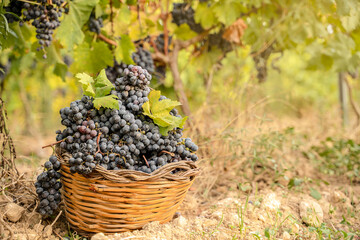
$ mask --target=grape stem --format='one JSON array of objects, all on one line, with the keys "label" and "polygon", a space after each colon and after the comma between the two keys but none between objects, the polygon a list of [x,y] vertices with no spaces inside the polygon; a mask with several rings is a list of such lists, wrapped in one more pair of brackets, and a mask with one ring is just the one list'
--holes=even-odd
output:
[{"label": "grape stem", "polygon": [[144,154],[143,157],[147,166],[150,167],[146,158]]},{"label": "grape stem", "polygon": [[100,137],[102,133],[100,132],[97,137],[97,141],[96,139],[98,150],[95,154],[99,153],[103,154],[100,149],[100,147],[99,143]]},{"label": "grape stem", "polygon": [[61,140],[54,143],[43,146],[42,149],[49,147],[51,147],[55,145],[64,141],[66,140],[64,139]]},{"label": "grape stem", "polygon": [[63,211],[61,210],[50,226],[52,227],[57,221],[61,215]]},{"label": "grape stem", "polygon": [[20,0],[18,1],[29,3],[30,4],[41,5],[41,4],[36,2],[25,0]]},{"label": "grape stem", "polygon": [[172,156],[173,158],[175,155],[175,154],[167,151],[165,150],[163,150],[159,153],[166,153]]},{"label": "grape stem", "polygon": [[57,232],[53,231],[59,238],[59,239],[63,239],[62,238]]}]

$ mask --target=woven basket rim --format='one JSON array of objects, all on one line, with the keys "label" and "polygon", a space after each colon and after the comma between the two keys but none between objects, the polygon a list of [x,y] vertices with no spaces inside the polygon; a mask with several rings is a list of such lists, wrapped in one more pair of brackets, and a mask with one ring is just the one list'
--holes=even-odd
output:
[{"label": "woven basket rim", "polygon": [[[200,174],[201,170],[194,162],[185,160],[167,164],[149,174],[140,171],[124,169],[114,170],[107,170],[101,166],[97,165],[93,172],[85,176],[88,178],[94,178],[101,179],[101,178],[115,182],[122,183],[136,181],[157,181],[161,180],[176,181],[184,181],[191,180],[195,177]],[[60,162],[69,168],[68,158],[69,159],[71,155],[67,152],[60,149],[60,147],[56,147],[56,154]],[[173,173],[174,170],[180,170],[179,172]]]}]

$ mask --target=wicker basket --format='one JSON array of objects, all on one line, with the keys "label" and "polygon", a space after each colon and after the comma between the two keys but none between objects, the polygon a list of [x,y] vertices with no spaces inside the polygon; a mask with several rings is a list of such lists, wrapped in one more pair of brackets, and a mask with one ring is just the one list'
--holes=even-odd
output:
[{"label": "wicker basket", "polygon": [[[184,198],[188,190],[194,181],[195,177],[200,171],[192,161],[182,161],[168,164],[150,174],[129,170],[117,170],[109,171],[99,166],[89,175],[85,176],[78,174],[72,174],[69,169],[68,158],[69,160],[69,154],[61,154],[62,167],[61,168],[63,188],[62,193],[63,200],[65,204],[65,211],[66,217],[72,228],[82,235],[90,236],[98,232],[111,233],[129,231],[142,228],[147,223],[153,221],[158,221],[162,223],[170,221]],[[175,174],[170,173],[176,169],[182,169]]]}]

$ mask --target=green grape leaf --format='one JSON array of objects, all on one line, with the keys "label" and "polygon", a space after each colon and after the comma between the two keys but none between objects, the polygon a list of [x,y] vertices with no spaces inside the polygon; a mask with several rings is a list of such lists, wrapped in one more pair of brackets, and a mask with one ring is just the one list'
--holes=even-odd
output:
[{"label": "green grape leaf", "polygon": [[211,27],[217,23],[216,17],[215,17],[214,13],[211,8],[207,6],[207,3],[200,3],[197,7],[195,13],[195,19],[196,23],[200,23],[201,24],[203,28],[207,29]]},{"label": "green grape leaf", "polygon": [[167,136],[169,131],[170,131],[174,128],[172,126],[164,127],[159,126],[159,130],[160,134],[161,134],[165,136]]},{"label": "green grape leaf", "polygon": [[96,109],[100,109],[102,107],[113,109],[119,109],[119,104],[117,96],[113,95],[109,95],[107,96],[99,97],[95,98],[93,102],[94,106]]},{"label": "green grape leaf", "polygon": [[65,80],[65,79],[68,68],[66,64],[59,62],[58,61],[55,65],[54,71],[53,71],[55,75],[59,76],[64,82]]},{"label": "green grape leaf", "polygon": [[98,0],[100,1],[96,4],[95,9],[95,18],[98,18],[105,14],[106,9],[109,4],[109,0]]},{"label": "green grape leaf", "polygon": [[118,46],[115,53],[116,59],[119,62],[123,62],[126,64],[134,64],[134,63],[131,57],[132,54],[135,50],[135,46],[132,41],[130,37],[128,35],[123,34],[121,37],[120,41],[118,41]]},{"label": "green grape leaf", "polygon": [[102,69],[113,65],[113,57],[111,51],[108,47],[106,43],[102,42],[94,42],[91,46],[86,42],[84,42],[75,49],[74,54],[74,59],[78,59],[72,64],[71,68],[73,72],[80,72],[97,73]]},{"label": "green grape leaf", "polygon": [[114,86],[108,79],[106,75],[105,69],[103,69],[103,71],[102,69],[97,77],[96,76],[95,83],[95,87],[110,87],[114,88]]},{"label": "green grape leaf", "polygon": [[129,5],[136,5],[137,1],[135,0],[126,0],[126,4]]},{"label": "green grape leaf", "polygon": [[69,14],[65,15],[63,20],[60,26],[57,31],[56,37],[65,47],[69,49],[75,47],[73,46],[83,42],[85,36],[81,29],[83,25],[87,22],[94,7],[95,7],[99,0],[76,0],[68,2],[69,6]]},{"label": "green grape leaf", "polygon": [[223,23],[227,26],[234,22],[240,15],[243,7],[241,2],[236,0],[228,0],[224,1],[218,2],[214,6],[213,10],[219,22]]},{"label": "green grape leaf", "polygon": [[145,102],[142,107],[145,115],[153,119],[154,123],[159,126],[161,134],[166,136],[169,131],[177,127],[182,128],[186,121],[187,117],[181,118],[170,115],[170,111],[175,107],[181,105],[179,102],[170,100],[171,99],[166,99],[159,101],[161,95],[160,91],[153,90],[148,94],[149,101]]},{"label": "green grape leaf", "polygon": [[96,78],[94,86],[95,86],[95,97],[102,97],[107,95],[115,88],[113,84],[109,81],[106,75],[105,69],[103,69]]},{"label": "green grape leaf", "polygon": [[352,9],[356,7],[356,1],[354,0],[345,0],[347,1],[341,0],[335,0],[336,4],[336,8],[339,15],[348,15],[351,10]]},{"label": "green grape leaf", "polygon": [[95,95],[95,91],[93,87],[93,85],[94,81],[92,77],[85,73],[77,73],[75,77],[79,79],[79,81],[82,85],[83,90],[85,95],[94,97]]},{"label": "green grape leaf", "polygon": [[357,28],[357,27],[359,24],[360,19],[360,15],[358,11],[357,12],[356,8],[355,8],[350,10],[349,16],[344,16],[340,17],[340,22],[341,20],[342,25],[347,32],[350,32]]},{"label": "green grape leaf", "polygon": [[100,8],[106,9],[106,8],[109,4],[110,0],[99,0],[99,3],[98,4],[102,7]]},{"label": "green grape leaf", "polygon": [[151,115],[150,104],[148,100],[147,102],[145,102],[142,106],[143,110],[145,115]]},{"label": "green grape leaf", "polygon": [[104,86],[106,87],[96,88],[95,93],[95,98],[100,97],[102,97],[108,95],[111,91],[112,90],[115,88],[110,86]]},{"label": "green grape leaf", "polygon": [[76,74],[76,77],[82,85],[83,90],[85,95],[89,96],[94,97],[93,103],[95,108],[99,109],[101,107],[109,108],[114,109],[119,109],[118,97],[115,95],[109,95],[111,91],[114,87],[111,82],[107,79],[104,68],[98,75],[95,79],[87,74],[85,73],[80,73]]},{"label": "green grape leaf", "polygon": [[15,42],[17,42],[18,38],[17,34],[12,30],[14,29],[9,28],[9,26],[7,22],[4,21],[6,20],[1,21],[2,19],[1,17],[0,24],[0,49],[5,48],[3,49],[11,47],[14,43]]},{"label": "green grape leaf", "polygon": [[126,29],[127,30],[128,30],[126,26],[131,23],[132,20],[131,15],[131,11],[126,4],[122,4],[120,9],[117,11],[119,11],[118,16],[118,21],[122,23]]},{"label": "green grape leaf", "polygon": [[186,24],[181,24],[180,26],[175,29],[174,33],[177,37],[178,39],[183,40],[188,40],[196,36],[197,34],[191,30],[189,26]]}]

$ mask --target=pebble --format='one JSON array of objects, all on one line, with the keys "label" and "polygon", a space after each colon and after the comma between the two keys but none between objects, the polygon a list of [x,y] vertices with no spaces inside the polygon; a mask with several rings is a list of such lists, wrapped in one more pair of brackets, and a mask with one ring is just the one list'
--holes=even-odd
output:
[{"label": "pebble", "polygon": [[331,194],[331,198],[332,202],[336,203],[343,202],[345,203],[348,199],[344,193],[340,191],[335,191]]},{"label": "pebble", "polygon": [[26,217],[28,220],[28,222],[31,227],[35,225],[41,221],[42,217],[39,213],[35,212],[33,213],[32,213],[28,215],[26,215]]},{"label": "pebble", "polygon": [[352,203],[355,205],[356,205],[360,203],[359,199],[355,194],[352,199]]},{"label": "pebble", "polygon": [[41,232],[44,228],[44,226],[40,223],[39,223],[35,225],[33,229],[38,232]]},{"label": "pebble", "polygon": [[108,240],[109,238],[107,236],[106,237],[104,233],[98,233],[96,234],[91,237],[91,240]]},{"label": "pebble", "polygon": [[298,234],[300,230],[300,226],[296,223],[295,223],[291,225],[291,229],[292,233]]},{"label": "pebble", "polygon": [[271,211],[277,211],[280,207],[281,203],[280,202],[277,198],[275,193],[271,193],[267,195],[266,195],[263,200],[262,205],[266,210]]},{"label": "pebble", "polygon": [[50,237],[52,234],[52,230],[53,230],[51,225],[47,225],[49,226],[46,226],[43,232],[43,236],[46,237]]},{"label": "pebble", "polygon": [[17,222],[21,217],[23,213],[25,210],[24,208],[14,203],[8,203],[5,207],[5,215],[9,221],[13,222]]},{"label": "pebble", "polygon": [[291,237],[289,233],[285,231],[284,233],[283,231],[282,238],[283,240],[287,240],[291,239]]},{"label": "pebble", "polygon": [[323,221],[323,211],[320,205],[316,202],[312,200],[305,200],[300,203],[300,215],[303,221],[309,225],[315,226],[319,226]]},{"label": "pebble", "polygon": [[178,226],[183,227],[185,227],[187,224],[187,219],[185,217],[181,216],[173,220],[173,223]]},{"label": "pebble", "polygon": [[212,213],[212,217],[218,220],[221,220],[223,217],[223,213],[220,211],[216,211]]},{"label": "pebble", "polygon": [[35,234],[14,234],[13,239],[20,240],[36,239],[37,235]]}]

